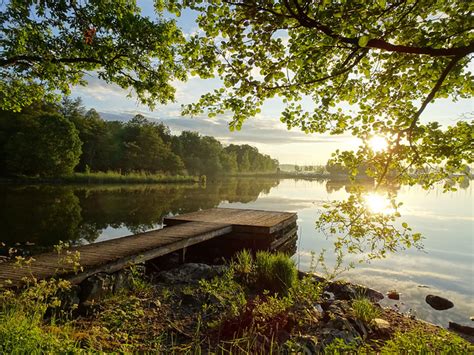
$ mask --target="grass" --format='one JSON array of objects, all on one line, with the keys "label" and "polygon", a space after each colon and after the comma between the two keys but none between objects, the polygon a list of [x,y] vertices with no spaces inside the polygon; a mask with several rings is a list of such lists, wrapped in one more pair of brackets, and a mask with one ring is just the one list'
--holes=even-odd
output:
[{"label": "grass", "polygon": [[261,251],[256,253],[255,261],[256,281],[258,287],[265,289],[271,292],[286,294],[296,281],[297,279],[297,270],[293,261],[286,255],[282,253],[270,253],[265,251]]},{"label": "grass", "polygon": [[474,353],[474,346],[468,343],[458,336],[445,330],[441,330],[435,334],[427,333],[420,329],[415,329],[406,333],[397,332],[394,337],[385,343],[381,350],[381,354],[393,354],[395,353],[412,354],[470,354]]},{"label": "grass", "polygon": [[179,175],[152,174],[141,171],[122,174],[121,172],[112,171],[102,172],[78,172],[68,175],[57,177],[40,177],[20,176],[15,178],[13,181],[33,183],[42,183],[91,184],[131,184],[144,183],[148,184],[155,183],[196,183],[203,181],[203,177]]},{"label": "grass", "polygon": [[341,339],[337,339],[323,350],[325,354],[379,354],[383,355],[402,354],[450,354],[454,355],[463,354],[472,354],[474,351],[474,346],[456,335],[441,329],[434,333],[428,333],[419,327],[406,332],[398,332],[390,339],[380,346],[375,350],[366,344],[362,344],[355,342],[347,344]]},{"label": "grass", "polygon": [[[79,351],[76,343],[70,335],[70,328],[66,325],[59,327],[52,327],[57,319],[51,318],[48,326],[43,322],[48,310],[57,309],[61,304],[58,293],[69,289],[70,283],[61,280],[43,281],[32,280],[29,287],[19,294],[7,289],[1,289],[0,294],[0,353],[57,353]],[[67,314],[62,312],[63,318]]]},{"label": "grass", "polygon": [[244,250],[238,252],[235,257],[234,260],[234,264],[233,266],[236,272],[244,276],[248,275],[252,272],[253,268],[253,257],[251,253],[246,249],[242,249]]},{"label": "grass", "polygon": [[[56,292],[68,289],[69,283],[59,280],[32,282],[31,287],[20,293],[0,289],[0,353],[17,353],[142,352],[199,354],[204,353],[227,354],[232,353],[255,354],[299,353],[305,351],[297,339],[302,335],[312,335],[320,322],[317,313],[311,313],[315,303],[321,302],[323,285],[315,282],[310,276],[297,279],[295,266],[289,257],[283,254],[257,253],[255,257],[247,251],[241,251],[223,275],[196,283],[171,285],[153,284],[144,275],[140,268],[131,267],[131,287],[102,299],[88,315],[76,319],[57,311],[58,318],[48,318],[48,309],[59,305]],[[340,340],[333,342],[323,351],[329,354],[384,353],[419,353],[462,354],[472,352],[472,347],[462,339],[445,331],[434,330],[426,331],[420,328],[402,333],[396,333],[391,339],[374,344],[361,342],[346,344]],[[365,322],[369,322],[381,312],[366,298],[360,296],[352,302],[353,314]],[[262,287],[262,279],[270,287]]]},{"label": "grass", "polygon": [[359,296],[353,300],[352,304],[352,308],[355,316],[362,321],[367,324],[371,324],[375,318],[379,317],[381,313],[379,309],[366,297]]},{"label": "grass", "polygon": [[80,351],[73,339],[69,335],[64,326],[60,332],[53,332],[43,326],[41,319],[37,317],[33,317],[29,314],[17,309],[12,308],[7,312],[4,311],[0,312],[0,353],[8,354],[13,353],[37,354],[42,353],[59,353]]}]

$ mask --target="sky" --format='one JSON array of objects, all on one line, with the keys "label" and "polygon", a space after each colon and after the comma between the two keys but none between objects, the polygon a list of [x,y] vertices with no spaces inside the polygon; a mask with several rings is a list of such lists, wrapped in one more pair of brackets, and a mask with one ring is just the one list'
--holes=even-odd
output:
[{"label": "sky", "polygon": [[[163,122],[171,129],[172,133],[177,134],[184,130],[196,131],[203,135],[213,136],[224,144],[249,144],[258,148],[260,152],[267,154],[279,160],[280,164],[314,165],[325,164],[335,150],[356,149],[359,143],[357,139],[347,135],[335,136],[316,134],[305,134],[297,129],[287,130],[286,125],[280,122],[279,118],[284,106],[280,99],[273,99],[266,102],[260,114],[245,121],[241,130],[232,132],[228,128],[229,116],[224,115],[209,119],[205,115],[192,118],[181,116],[181,105],[195,102],[201,95],[214,89],[220,87],[220,81],[216,79],[203,79],[192,77],[186,82],[175,82],[176,94],[176,102],[165,105],[159,105],[152,111],[147,107],[138,103],[135,97],[126,97],[130,92],[115,85],[106,83],[92,74],[85,78],[88,82],[87,86],[74,87],[72,91],[72,97],[81,97],[86,108],[95,108],[105,119],[118,120],[127,120],[139,113],[150,119],[155,119]],[[454,103],[448,99],[442,99],[428,106],[423,115],[428,121],[436,121],[446,124],[452,124],[464,114],[474,112],[474,105],[472,101],[464,100]],[[186,10],[178,20],[178,24],[183,30],[185,34],[195,33],[199,30],[193,13]],[[151,17],[155,16],[151,1],[139,1],[143,14]]]}]

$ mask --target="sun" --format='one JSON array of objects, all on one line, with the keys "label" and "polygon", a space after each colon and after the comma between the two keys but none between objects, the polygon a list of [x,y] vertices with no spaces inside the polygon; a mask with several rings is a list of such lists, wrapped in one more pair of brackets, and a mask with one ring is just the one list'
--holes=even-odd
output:
[{"label": "sun", "polygon": [[394,210],[390,203],[389,199],[379,194],[374,193],[370,193],[364,196],[365,203],[368,209],[373,213],[390,214],[394,213]]},{"label": "sun", "polygon": [[388,145],[388,143],[386,139],[380,136],[373,136],[368,140],[368,144],[372,151],[376,153],[381,152],[387,149]]}]

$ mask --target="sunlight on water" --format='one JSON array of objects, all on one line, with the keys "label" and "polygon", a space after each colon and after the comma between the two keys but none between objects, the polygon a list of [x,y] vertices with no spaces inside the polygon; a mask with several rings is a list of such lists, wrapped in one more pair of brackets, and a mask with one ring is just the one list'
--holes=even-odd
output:
[{"label": "sunlight on water", "polygon": [[371,212],[374,213],[387,214],[391,214],[395,212],[394,208],[391,206],[390,201],[388,198],[382,195],[375,193],[369,193],[364,196],[364,200],[366,205]]}]

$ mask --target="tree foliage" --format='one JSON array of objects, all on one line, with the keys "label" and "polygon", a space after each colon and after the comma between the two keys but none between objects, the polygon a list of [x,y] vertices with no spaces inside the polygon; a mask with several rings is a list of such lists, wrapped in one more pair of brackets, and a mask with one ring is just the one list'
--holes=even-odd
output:
[{"label": "tree foliage", "polygon": [[[312,134],[350,134],[364,141],[358,151],[336,152],[329,166],[339,167],[353,175],[366,174],[374,178],[378,188],[392,181],[411,184],[420,183],[427,188],[443,180],[448,190],[467,177],[467,168],[474,158],[474,126],[469,114],[446,127],[422,115],[428,105],[437,99],[448,98],[455,100],[471,98],[474,90],[473,77],[469,66],[474,50],[472,6],[469,2],[439,0],[343,1],[268,0],[178,1],[162,1],[173,12],[187,7],[199,11],[198,23],[202,31],[189,40],[185,54],[186,65],[197,75],[204,77],[217,73],[224,86],[202,96],[199,101],[184,107],[184,114],[198,115],[205,112],[210,116],[232,112],[231,129],[240,129],[245,120],[258,114],[266,101],[279,97],[285,104],[280,119],[290,129],[295,127]],[[395,228],[394,219],[378,214],[365,214],[364,194],[360,191],[353,193],[349,201],[335,203],[322,216],[317,226],[337,236],[336,246],[346,242],[365,244],[372,250],[380,243],[387,250],[395,250],[391,241],[400,241],[406,245],[419,242],[419,235],[406,228]],[[380,152],[370,146],[369,139],[374,136],[384,137],[388,143],[388,148]],[[389,193],[395,212],[399,205]],[[313,103],[310,108],[302,101]],[[336,223],[341,228],[330,228]],[[358,246],[353,252],[363,251]]]},{"label": "tree foliage", "polygon": [[[125,122],[103,120],[98,112],[93,109],[86,110],[80,99],[73,100],[65,97],[60,104],[37,103],[24,109],[20,112],[0,111],[0,175],[28,175],[57,176],[70,174],[73,170],[81,172],[88,171],[119,171],[126,173],[137,171],[148,173],[206,175],[210,176],[236,174],[240,172],[275,172],[279,162],[266,155],[259,153],[257,149],[248,145],[232,145],[225,147],[213,137],[202,136],[195,132],[184,131],[178,136],[172,135],[170,129],[161,122],[150,120],[141,115],[137,115]],[[241,163],[240,156],[245,153],[247,158],[245,164]]]},{"label": "tree foliage", "polygon": [[[223,87],[205,95],[196,103],[185,107],[184,113],[199,114],[206,110],[210,116],[230,111],[234,114],[230,126],[239,130],[245,120],[257,114],[265,101],[278,96],[284,99],[285,107],[280,120],[290,128],[297,127],[308,133],[352,134],[366,141],[373,135],[381,135],[389,141],[389,149],[382,154],[375,154],[367,144],[354,154],[338,155],[337,160],[353,167],[367,160],[375,167],[370,172],[382,181],[390,169],[404,173],[406,166],[424,168],[428,165],[443,165],[443,173],[450,174],[463,170],[472,161],[473,125],[463,120],[448,127],[442,127],[435,122],[426,123],[419,119],[427,105],[436,99],[450,97],[454,99],[471,97],[473,90],[473,77],[468,67],[474,48],[473,25],[470,2],[460,1],[360,1],[314,2],[294,0],[229,1],[166,2],[169,8],[174,9],[188,6],[201,12],[198,21],[203,34],[194,36],[188,44],[187,65],[193,68],[197,74],[205,76],[216,71],[223,82]],[[315,106],[309,110],[304,108],[300,102],[309,97]],[[437,181],[439,176],[429,176],[427,182]],[[341,110],[341,104],[348,104],[351,110]],[[398,178],[408,178],[402,174]]]},{"label": "tree foliage", "polygon": [[[185,106],[182,113],[196,115],[205,112],[210,116],[231,112],[230,130],[240,129],[245,120],[258,114],[267,100],[280,97],[284,105],[280,120],[290,128],[298,128],[309,134],[351,134],[365,142],[356,152],[337,152],[329,165],[340,166],[355,176],[360,171],[375,178],[378,187],[391,180],[412,184],[420,182],[427,188],[444,179],[447,190],[468,174],[467,166],[473,162],[474,126],[469,115],[445,127],[423,115],[427,106],[435,100],[449,97],[454,100],[471,98],[474,90],[473,79],[469,66],[474,50],[472,6],[469,1],[425,0],[334,1],[278,0],[182,0],[155,0],[158,21],[153,21],[141,14],[134,1],[116,1],[112,7],[107,1],[92,0],[82,1],[9,1],[1,15],[1,73],[0,108],[17,110],[40,97],[50,98],[57,91],[68,92],[70,85],[81,83],[85,72],[96,71],[101,79],[135,90],[141,101],[153,107],[155,102],[172,100],[174,91],[169,81],[186,78],[186,71],[204,78],[218,76],[223,84],[221,88],[203,95],[198,102]],[[173,151],[181,151],[186,170],[193,171],[206,168],[246,171],[252,169],[251,150],[226,152],[212,139],[183,134],[181,140],[171,139]],[[165,10],[178,16],[184,8],[197,11],[200,30],[186,40],[173,21],[163,15]],[[332,216],[341,223],[345,218],[351,226],[361,216],[362,192],[352,195],[351,207],[336,205],[340,213]],[[123,162],[123,151],[134,155],[128,161],[136,161],[141,154],[134,138],[109,150],[116,162]],[[375,236],[387,230],[390,221],[366,220],[363,234]],[[368,142],[371,136],[383,136],[389,145],[384,151],[375,151]],[[96,142],[90,141],[84,146],[88,162],[94,161]],[[110,126],[110,137],[121,134],[123,127],[117,123]],[[407,240],[406,233],[396,231],[389,238]],[[303,101],[313,103],[310,108]],[[88,136],[85,127],[82,136]]]},{"label": "tree foliage", "polygon": [[163,103],[173,99],[175,90],[170,82],[177,79],[182,81],[186,76],[183,66],[177,60],[177,46],[184,42],[184,38],[174,21],[165,19],[160,15],[155,21],[141,14],[141,10],[134,1],[124,0],[111,1],[93,0],[82,1],[66,0],[54,0],[38,1],[29,0],[25,1],[10,1],[2,5],[2,11],[0,15],[0,74],[2,78],[0,85],[0,109],[17,111],[33,102],[46,98],[52,100],[56,98],[58,92],[69,94],[72,85],[85,84],[84,74],[93,72],[101,79],[127,89],[131,88],[140,101],[152,107],[158,102]]},{"label": "tree foliage", "polygon": [[76,129],[72,123],[50,108],[36,105],[21,113],[0,112],[0,148],[1,156],[0,171],[5,174],[51,176],[70,174],[78,163],[81,152],[81,142]]}]

